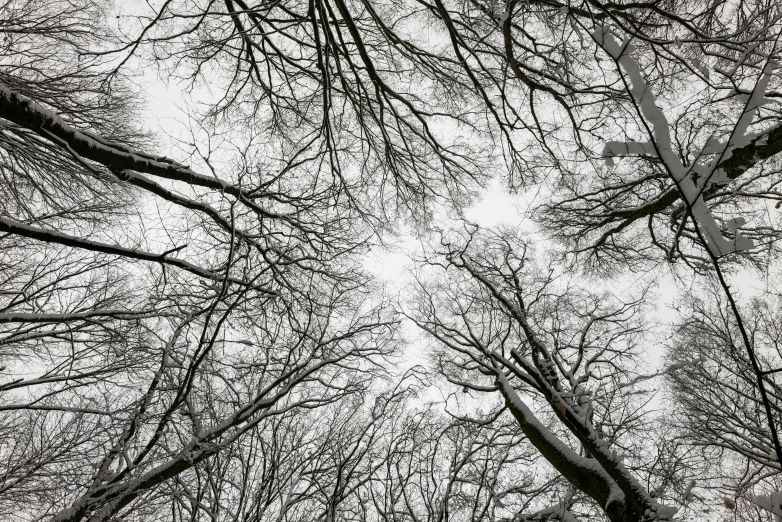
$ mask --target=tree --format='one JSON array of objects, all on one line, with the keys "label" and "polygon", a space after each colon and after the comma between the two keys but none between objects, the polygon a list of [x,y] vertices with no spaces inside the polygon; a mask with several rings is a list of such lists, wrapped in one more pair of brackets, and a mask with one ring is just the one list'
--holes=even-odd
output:
[{"label": "tree", "polygon": [[[623,5],[597,2],[533,2],[483,3],[475,1],[463,7],[439,2],[432,5],[448,28],[454,54],[463,58],[461,63],[485,101],[495,129],[505,137],[511,186],[548,177],[552,198],[543,198],[533,218],[593,269],[612,270],[616,262],[636,268],[653,259],[684,260],[701,267],[705,261],[688,206],[695,205],[695,219],[722,256],[747,249],[727,246],[741,227],[740,235],[771,247],[777,236],[762,220],[766,202],[778,199],[774,191],[778,179],[774,158],[782,146],[778,129],[776,62],[779,28],[773,5],[763,2],[742,2],[728,7],[717,2],[672,2]],[[745,222],[728,223],[738,208]]]},{"label": "tree", "polygon": [[[775,476],[782,462],[773,374],[777,366],[763,362],[762,348],[751,335],[725,269],[742,258],[763,265],[774,259],[777,233],[766,201],[775,199],[779,173],[773,157],[779,151],[778,112],[775,108],[779,25],[773,7],[760,3],[742,3],[724,7],[709,3],[666,5],[626,5],[591,3],[561,5],[533,2],[500,6],[473,4],[474,10],[449,9],[437,4],[451,34],[454,52],[463,51],[484,74],[475,83],[487,93],[502,85],[498,97],[486,96],[499,129],[527,128],[536,142],[536,155],[524,158],[524,174],[550,177],[550,194],[536,210],[543,233],[562,242],[574,268],[585,268],[605,276],[627,269],[641,273],[658,262],[657,249],[669,263],[680,259],[697,272],[714,277],[726,298],[752,378],[752,384],[762,409],[762,423],[756,427],[768,435],[775,457],[764,471]],[[510,316],[521,324],[529,320],[522,295],[532,291],[513,247],[501,236],[469,250],[469,239],[450,246],[436,262],[477,281],[477,289],[450,295],[451,301],[479,299],[486,315],[465,318],[469,305],[429,306],[418,320],[431,327],[432,335],[458,353],[467,345],[480,350],[489,362],[464,363],[463,369],[482,370],[499,381],[483,391],[503,391],[503,378],[538,385],[543,396],[549,391],[548,407],[590,453],[589,438],[595,438],[578,404],[560,403],[558,379],[541,386],[534,377],[544,378],[553,359],[536,367],[528,360],[495,361],[505,341],[500,334],[488,341],[469,329],[483,333],[493,314]],[[622,507],[608,517],[650,517],[652,499],[599,452],[593,457],[613,480],[625,481],[627,498],[635,507]],[[564,457],[560,467],[604,506],[598,487],[586,483],[593,462],[586,463],[580,474]],[[529,326],[509,344],[528,345],[544,354],[554,351],[534,340],[548,329]],[[529,112],[522,113],[508,87],[513,77],[528,88]],[[534,107],[538,97],[548,96],[563,110],[550,119]],[[553,459],[563,458],[547,437],[540,437],[538,447]],[[519,407],[520,424],[535,432],[532,413]],[[509,382],[505,399],[511,409],[521,403],[510,393],[521,384]],[[450,322],[455,315],[473,337]],[[491,59],[506,65],[493,68],[485,66]],[[615,158],[631,158],[617,167]],[[526,51],[521,60],[516,57],[519,47]],[[607,169],[596,164],[604,158]],[[566,418],[572,408],[576,418]]]},{"label": "tree", "polygon": [[[258,3],[237,0],[116,5],[98,0],[8,0],[0,10],[0,278],[1,432],[4,436],[0,512],[21,519],[108,520],[132,516],[201,520],[463,518],[657,520],[692,514],[700,486],[691,481],[714,470],[696,449],[727,447],[731,474],[744,463],[766,476],[768,489],[754,505],[772,511],[782,454],[772,328],[754,322],[763,307],[747,308],[731,284],[731,270],[772,265],[777,254],[778,153],[782,148],[777,102],[778,10],[773,2],[652,2],[648,3],[340,0]],[[673,342],[669,367],[646,373],[642,347],[653,342],[645,286],[614,294],[590,291],[574,274],[613,284],[626,272],[646,273],[672,263],[679,279],[714,280],[727,313],[710,322],[723,308],[705,302],[680,330],[679,339],[699,341],[698,357]],[[398,325],[403,312],[436,341],[432,366],[470,407],[446,419],[381,389],[400,363]],[[408,224],[422,242],[443,245],[425,249],[413,309],[394,305],[363,267],[364,255]],[[465,223],[464,211],[472,196],[494,175],[514,190],[539,194],[531,214],[536,230],[488,232]],[[148,129],[138,77],[151,70],[173,82],[187,100],[180,124],[166,133]],[[652,415],[643,385],[664,374],[676,400],[702,425]],[[733,439],[735,419],[712,410],[738,396],[757,409],[737,416],[747,434]],[[727,369],[733,388],[714,382],[707,360]],[[747,451],[747,444],[774,450],[777,459]],[[708,408],[686,399],[697,388]],[[536,234],[540,259],[526,252]],[[758,481],[737,479],[742,494]],[[546,468],[544,477],[528,477],[530,468]]]},{"label": "tree", "polygon": [[[680,324],[673,342],[669,348],[669,358],[675,364],[685,358],[699,358],[701,363],[668,373],[672,393],[681,409],[680,417],[676,417],[681,431],[690,444],[706,454],[712,469],[699,478],[700,486],[707,490],[722,488],[730,501],[736,503],[739,498],[749,512],[747,517],[758,516],[752,509],[752,504],[760,504],[760,513],[771,511],[778,515],[778,506],[757,501],[758,497],[767,496],[780,490],[778,462],[766,419],[764,402],[755,385],[755,372],[743,349],[738,326],[718,288],[713,288],[704,298],[691,298],[689,303],[684,303],[688,314]],[[744,321],[749,329],[753,344],[764,367],[771,368],[764,377],[768,387],[771,408],[776,419],[780,419],[780,390],[777,370],[780,366],[779,325],[779,296],[761,294],[750,301]]]},{"label": "tree", "polygon": [[573,287],[565,274],[533,269],[524,244],[508,235],[494,236],[469,235],[464,246],[448,243],[441,259],[450,273],[439,284],[422,284],[415,322],[440,342],[442,349],[438,366],[451,383],[475,392],[500,396],[502,400],[491,414],[510,413],[532,446],[571,484],[590,499],[591,508],[604,513],[610,521],[668,520],[677,510],[656,500],[676,497],[665,466],[654,467],[653,448],[638,445],[641,432],[654,428],[654,421],[645,417],[641,404],[624,390],[633,384],[633,365],[644,326],[641,317],[642,295],[623,303],[609,294],[593,295]]},{"label": "tree", "polygon": [[[465,52],[464,67],[468,75],[474,72],[475,88],[483,93],[496,127],[504,132],[529,130],[505,145],[508,151],[524,150],[517,144],[528,138],[537,154],[511,155],[510,184],[524,184],[524,179],[549,178],[551,195],[531,214],[550,235],[568,245],[568,251],[594,270],[613,271],[618,265],[639,269],[660,258],[653,253],[659,248],[668,262],[682,259],[698,270],[713,264],[702,248],[705,240],[715,257],[758,256],[769,249],[748,251],[753,240],[773,249],[776,239],[774,229],[766,224],[766,202],[776,200],[777,173],[775,159],[781,145],[775,106],[778,26],[769,4],[744,2],[724,8],[709,2],[668,5],[644,5],[520,3],[511,2],[506,6],[473,4],[467,9],[440,7],[438,11],[451,32],[454,53]],[[538,98],[551,98],[563,112],[539,113],[534,109]],[[689,96],[688,105],[659,109],[678,96]],[[748,218],[723,214],[723,209],[759,220],[754,229],[747,228]],[[524,24],[513,23],[523,13]],[[614,158],[625,158],[619,166]]]},{"label": "tree", "polygon": [[[215,454],[227,453],[285,413],[327,405],[361,392],[381,370],[377,365],[394,348],[394,313],[375,293],[356,261],[367,233],[358,194],[346,199],[351,184],[319,176],[319,157],[305,158],[301,150],[277,163],[278,171],[267,171],[258,152],[265,146],[253,132],[231,134],[232,151],[221,154],[218,170],[209,150],[199,161],[209,174],[142,149],[152,147],[133,127],[130,99],[122,97],[127,82],[114,58],[117,42],[106,27],[107,7],[94,3],[53,5],[26,2],[8,5],[4,76],[0,105],[4,142],[2,167],[8,194],[0,221],[4,286],[2,309],[4,370],[13,377],[2,382],[5,442],[4,510],[22,518],[50,517],[54,520],[104,519],[139,509],[150,491],[157,495],[175,479],[212,468]],[[28,63],[41,55],[46,61]]]}]

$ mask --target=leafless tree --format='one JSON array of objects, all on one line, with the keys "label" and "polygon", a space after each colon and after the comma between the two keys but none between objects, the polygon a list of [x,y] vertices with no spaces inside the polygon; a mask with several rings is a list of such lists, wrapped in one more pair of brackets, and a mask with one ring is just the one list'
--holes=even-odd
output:
[{"label": "leafless tree", "polygon": [[96,4],[11,2],[3,10],[5,41],[1,97],[3,197],[0,248],[3,270],[2,310],[3,400],[3,511],[21,519],[104,520],[132,510],[185,477],[193,480],[230,458],[235,449],[270,431],[273,418],[342,401],[363,390],[384,369],[377,365],[393,350],[395,317],[358,265],[367,233],[364,216],[343,194],[350,185],[320,177],[316,158],[287,157],[275,172],[264,168],[256,133],[239,130],[232,135],[232,152],[222,154],[218,171],[209,149],[198,162],[209,174],[153,153],[148,140],[133,128],[131,97],[123,98],[125,79],[114,57],[118,36],[106,30],[108,7]]},{"label": "leafless tree", "polygon": [[[614,521],[669,519],[675,512],[676,488],[681,485],[674,460],[660,462],[655,447],[642,439],[642,433],[660,429],[643,411],[643,398],[632,391],[632,385],[644,375],[636,368],[638,348],[644,330],[642,294],[623,301],[612,294],[593,294],[577,288],[563,272],[538,266],[528,257],[525,244],[509,234],[484,234],[468,231],[466,242],[448,241],[442,254],[431,258],[431,264],[447,268],[439,283],[421,283],[415,321],[442,345],[438,366],[451,383],[468,391],[502,398],[498,408],[511,414],[528,440],[569,483],[591,500],[590,506]],[[420,280],[438,280],[430,274]]]},{"label": "leafless tree", "polygon": [[[116,4],[95,0],[8,0],[0,6],[0,407],[0,515],[25,520],[312,520],[548,520],[605,517],[613,521],[664,520],[694,514],[700,475],[722,480],[708,460],[711,451],[726,459],[737,494],[768,511],[765,500],[750,499],[747,488],[761,483],[776,495],[782,458],[775,305],[745,306],[730,284],[730,270],[773,265],[778,254],[780,124],[777,64],[782,16],[774,2],[661,1],[653,2],[442,0],[179,1]],[[384,393],[378,383],[393,374],[400,314],[362,267],[366,252],[405,222],[426,243],[451,216],[463,232],[426,252],[410,317],[435,341],[432,379],[466,410],[433,411],[402,385]],[[721,293],[705,292],[710,302],[696,300],[669,353],[668,383],[690,422],[652,415],[642,384],[660,376],[640,368],[650,313],[643,286],[622,295],[587,290],[576,278],[580,271],[605,278],[678,262],[678,276],[709,279]],[[487,233],[463,222],[465,205],[486,180],[500,175],[511,189],[538,194],[528,213],[552,263],[535,262],[518,232]],[[191,136],[148,131],[137,77],[153,70],[191,100],[179,123]]]},{"label": "leafless tree", "polygon": [[[755,373],[743,347],[736,321],[719,288],[712,288],[704,297],[692,298],[684,305],[689,313],[679,326],[673,343],[669,349],[669,357],[674,369],[681,360],[700,359],[700,363],[669,372],[668,376],[678,413],[675,417],[682,433],[692,445],[704,453],[704,460],[712,465],[709,473],[704,473],[696,485],[707,491],[716,491],[738,506],[737,513],[749,519],[757,516],[756,496],[773,494],[780,489],[780,468],[767,422],[764,401],[755,385]],[[782,355],[779,344],[779,300],[772,295],[757,296],[747,307],[748,311],[745,320],[761,363],[769,369],[764,377],[774,418],[779,419],[782,413],[778,368],[782,367]],[[778,512],[780,507],[761,504],[760,513]]]}]

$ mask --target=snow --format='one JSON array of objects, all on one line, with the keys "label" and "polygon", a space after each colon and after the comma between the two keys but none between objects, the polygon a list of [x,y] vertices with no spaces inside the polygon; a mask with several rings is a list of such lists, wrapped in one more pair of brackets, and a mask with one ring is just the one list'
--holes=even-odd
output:
[{"label": "snow", "polygon": [[537,512],[529,518],[536,520],[547,520],[549,519],[564,522],[578,522],[578,521],[567,508],[564,503],[558,503],[558,504],[545,508]]},{"label": "snow", "polygon": [[758,108],[769,101],[765,98],[765,94],[773,74],[773,70],[777,68],[777,64],[774,60],[769,60],[764,68],[763,72],[752,93],[746,102],[746,106],[734,130],[730,145],[725,152],[725,159],[730,157],[734,148],[747,145],[758,136],[746,133],[754,119]]},{"label": "snow", "polygon": [[[625,493],[617,481],[623,482],[625,488],[629,488],[636,494],[645,499],[651,500],[646,490],[622,463],[623,457],[610,448],[608,442],[599,436],[592,425],[586,420],[586,416],[579,417],[578,412],[579,408],[566,400],[561,393],[550,387],[553,398],[552,402],[564,413],[565,408],[575,413],[576,417],[582,418],[582,425],[588,432],[587,438],[593,445],[588,449],[596,458],[587,458],[577,454],[537,420],[534,414],[524,403],[510,384],[503,372],[497,371],[497,381],[509,399],[513,407],[535,431],[543,437],[548,445],[573,464],[583,469],[589,469],[601,477],[610,488],[610,493],[606,504],[625,498]],[[650,502],[652,518],[658,520],[669,520],[678,509],[653,502]],[[604,459],[612,463],[613,474],[606,470],[598,459]]]},{"label": "snow", "polygon": [[776,65],[772,60],[768,62],[747,103],[745,109],[736,125],[731,139],[727,145],[712,138],[708,140],[699,156],[710,154],[717,156],[706,166],[699,164],[686,168],[672,146],[669,122],[655,102],[655,98],[644,79],[637,61],[630,54],[635,50],[627,38],[620,43],[611,33],[607,27],[598,25],[592,33],[593,39],[611,56],[617,61],[629,79],[631,95],[639,107],[642,115],[649,125],[653,138],[653,142],[606,142],[602,154],[609,166],[613,163],[609,158],[645,154],[654,154],[660,158],[677,184],[683,196],[691,208],[692,214],[704,237],[708,247],[715,256],[752,249],[754,245],[753,241],[743,236],[738,230],[747,221],[736,219],[732,221],[734,239],[725,238],[715,218],[703,200],[702,193],[713,183],[723,184],[730,181],[725,172],[716,167],[730,157],[734,149],[747,145],[759,136],[746,133],[754,119],[757,108],[766,102],[765,93]]},{"label": "snow", "polygon": [[118,143],[109,142],[98,136],[89,132],[75,128],[70,125],[57,114],[13,91],[7,85],[0,83],[0,97],[6,98],[10,103],[23,106],[26,111],[36,114],[44,121],[48,129],[39,129],[62,140],[68,140],[71,145],[75,147],[74,142],[82,142],[90,148],[108,153],[119,159],[129,162],[132,169],[156,175],[165,176],[165,173],[175,172],[183,174],[196,181],[214,183],[215,181],[225,188],[230,184],[216,178],[207,178],[195,172],[187,166],[167,159],[150,156],[134,151],[128,147]]},{"label": "snow", "polygon": [[682,497],[682,503],[685,503],[694,500],[695,496],[696,495],[692,494],[692,489],[693,489],[695,485],[695,481],[693,480],[691,481],[690,481],[685,490]]},{"label": "snow", "polygon": [[772,513],[774,517],[774,522],[782,522],[782,491],[778,491],[767,495],[759,495],[751,497],[751,501],[756,505]]},{"label": "snow", "polygon": [[703,63],[699,61],[695,61],[694,64],[699,71],[703,76],[705,78],[708,80],[710,77],[710,70],[708,66]]},{"label": "snow", "polygon": [[104,310],[99,310],[71,313],[28,313],[20,312],[0,313],[0,323],[11,322],[28,322],[32,321],[39,322],[64,322],[70,320],[90,318],[96,316],[116,315],[123,316],[133,315],[138,313],[131,310],[117,309],[106,309]]},{"label": "snow", "polygon": [[653,511],[649,515],[650,520],[669,520],[673,518],[676,514],[678,512],[678,508],[672,506],[668,506],[657,503],[654,503],[652,507],[653,507]]},{"label": "snow", "polygon": [[730,220],[729,221],[726,226],[727,229],[732,232],[736,232],[738,228],[746,224],[746,220],[741,217],[737,217]]},{"label": "snow", "polygon": [[582,468],[588,469],[603,477],[607,484],[611,484],[612,492],[612,496],[617,494],[617,498],[622,498],[623,494],[606,472],[599,464],[596,460],[584,457],[579,455],[546,428],[537,418],[521,399],[510,384],[510,383],[502,372],[497,372],[497,381],[507,394],[514,408],[524,417],[524,421],[535,429],[538,433],[542,435],[546,442],[562,456],[575,465]]}]

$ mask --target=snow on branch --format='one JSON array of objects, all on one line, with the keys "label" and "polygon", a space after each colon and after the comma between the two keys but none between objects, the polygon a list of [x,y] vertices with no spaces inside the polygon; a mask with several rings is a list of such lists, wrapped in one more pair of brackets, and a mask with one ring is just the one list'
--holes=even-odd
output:
[{"label": "snow on branch", "polygon": [[732,155],[734,150],[745,146],[758,139],[759,135],[747,132],[760,106],[771,101],[764,96],[777,63],[772,60],[768,61],[752,93],[748,97],[743,111],[727,144],[710,138],[699,153],[698,159],[710,154],[715,157],[707,164],[702,164],[697,161],[690,167],[685,167],[681,159],[672,147],[670,127],[667,119],[655,102],[655,98],[643,77],[638,62],[630,55],[634,49],[628,38],[621,42],[605,26],[597,25],[592,34],[594,41],[621,66],[630,82],[630,94],[650,128],[652,142],[607,142],[601,155],[611,165],[614,157],[645,155],[655,155],[661,160],[676,183],[706,241],[708,249],[716,256],[752,249],[754,245],[752,240],[743,236],[737,228],[746,222],[741,218],[731,219],[732,227],[728,227],[734,234],[734,240],[726,238],[703,198],[703,192],[712,184],[725,184],[731,180],[719,166]]},{"label": "snow on branch", "polygon": [[561,502],[559,503],[542,509],[531,515],[521,515],[520,517],[512,519],[515,522],[530,522],[547,521],[578,522],[578,521],[568,509],[566,503]]},{"label": "snow on branch", "polygon": [[754,504],[772,513],[774,517],[774,522],[782,522],[782,491],[778,491],[767,495],[757,495],[752,497],[751,499]]}]

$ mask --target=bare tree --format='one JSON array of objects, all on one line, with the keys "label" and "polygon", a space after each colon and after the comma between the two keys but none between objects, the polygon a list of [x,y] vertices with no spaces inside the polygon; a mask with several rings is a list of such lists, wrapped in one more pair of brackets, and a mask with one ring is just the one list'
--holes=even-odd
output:
[{"label": "bare tree", "polygon": [[[730,268],[772,264],[778,254],[778,153],[782,150],[777,65],[782,18],[774,2],[641,2],[313,0],[307,2],[165,1],[135,5],[86,0],[9,0],[0,7],[0,424],[0,513],[9,517],[63,521],[172,518],[176,520],[548,520],[605,517],[613,521],[662,520],[693,514],[701,474],[720,481],[707,455],[723,451],[737,495],[762,482],[769,496],[753,504],[773,512],[781,458],[775,307],[744,307],[730,283]],[[521,232],[487,233],[471,227],[423,261],[412,319],[437,342],[432,361],[450,394],[470,407],[446,417],[408,400],[409,388],[381,392],[378,382],[393,373],[399,313],[363,268],[364,255],[405,220],[425,242],[445,215],[459,219],[480,184],[499,174],[512,189],[538,193],[529,215],[547,241],[550,265],[531,260]],[[648,316],[643,286],[622,295],[589,291],[575,281],[580,269],[607,278],[679,261],[685,273],[716,280],[718,306],[697,300],[670,353],[672,395],[691,415],[687,422],[651,415],[642,384],[660,375],[641,369]],[[179,122],[192,136],[147,132],[142,97],[134,77],[152,69],[194,100]],[[698,357],[680,347],[697,341]]]},{"label": "bare tree", "polygon": [[244,434],[262,433],[270,418],[337,402],[359,393],[384,369],[378,365],[394,346],[395,316],[357,264],[367,235],[365,214],[342,192],[351,186],[333,178],[321,179],[316,158],[289,157],[271,173],[264,168],[257,133],[236,130],[231,137],[232,151],[221,154],[219,171],[208,149],[199,163],[209,174],[142,149],[152,147],[133,129],[129,101],[122,97],[124,79],[114,60],[117,35],[109,32],[100,6],[94,3],[54,5],[21,2],[4,9],[4,64],[1,97],[3,190],[7,192],[0,221],[4,287],[0,315],[3,364],[3,432],[10,434],[4,445],[3,509],[23,519],[104,520],[133,509],[185,472],[198,475],[199,464],[240,444]]},{"label": "bare tree", "polygon": [[[777,10],[771,2],[739,2],[729,6],[716,2],[675,2],[628,4],[596,2],[436,2],[425,5],[442,20],[464,73],[487,107],[488,123],[506,142],[507,178],[512,187],[524,188],[546,179],[544,195],[531,217],[594,270],[610,273],[618,263],[639,270],[651,261],[681,259],[697,268],[711,264],[703,252],[695,223],[707,229],[706,239],[719,247],[718,256],[736,257],[737,251],[759,262],[778,239],[766,206],[779,200],[777,155],[782,149],[782,134],[779,130],[777,61],[780,28]],[[729,243],[748,244],[741,237],[767,249],[730,248]]]},{"label": "bare tree", "polygon": [[537,270],[527,255],[525,244],[509,235],[487,235],[469,232],[466,243],[449,242],[441,257],[432,257],[433,265],[444,265],[448,270],[439,284],[422,284],[414,321],[442,344],[439,366],[450,382],[469,391],[501,397],[499,408],[511,414],[528,440],[565,479],[591,500],[590,506],[613,521],[669,519],[675,512],[676,488],[680,479],[656,458],[654,447],[642,442],[641,433],[656,429],[654,419],[644,415],[643,400],[629,388],[640,377],[635,368],[638,345],[645,328],[642,318],[643,295],[624,301],[607,293],[594,295],[570,285],[567,275],[555,270]]},{"label": "bare tree", "polygon": [[[780,468],[766,418],[764,399],[755,385],[755,372],[747,357],[736,321],[719,288],[713,288],[703,298],[692,298],[685,305],[689,312],[678,328],[674,342],[669,349],[669,357],[674,366],[683,359],[699,358],[701,363],[668,373],[672,393],[679,411],[675,418],[688,442],[705,454],[704,460],[712,464],[710,472],[704,473],[694,485],[706,492],[717,492],[737,506],[737,513],[749,519],[759,516],[768,517],[770,512],[780,514],[777,502],[765,504],[756,500],[759,495],[773,495],[780,490]],[[782,414],[778,369],[782,364],[779,342],[779,297],[765,295],[754,299],[748,306],[745,320],[759,358],[764,367],[771,368],[764,377],[768,392],[767,397],[775,419],[779,419]]]}]

